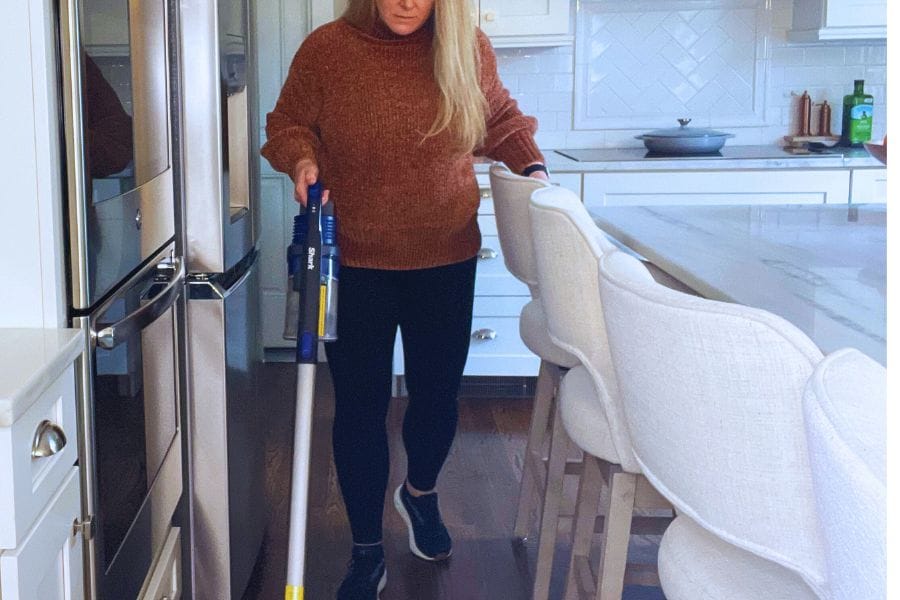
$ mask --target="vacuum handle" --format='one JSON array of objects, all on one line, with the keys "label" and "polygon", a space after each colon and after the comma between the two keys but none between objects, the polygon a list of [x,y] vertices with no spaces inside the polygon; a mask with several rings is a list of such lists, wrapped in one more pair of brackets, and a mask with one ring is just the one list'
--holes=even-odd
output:
[{"label": "vacuum handle", "polygon": [[307,189],[305,256],[298,275],[301,279],[302,292],[301,297],[302,306],[299,315],[297,342],[297,363],[316,364],[318,356],[318,346],[321,298],[320,300],[321,250],[322,246],[321,231],[322,187],[318,181]]}]

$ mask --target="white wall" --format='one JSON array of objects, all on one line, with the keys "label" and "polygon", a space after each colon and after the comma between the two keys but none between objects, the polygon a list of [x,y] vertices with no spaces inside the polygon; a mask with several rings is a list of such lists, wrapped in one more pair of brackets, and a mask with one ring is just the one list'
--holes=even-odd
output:
[{"label": "white wall", "polygon": [[852,92],[853,79],[865,78],[867,91],[875,96],[874,137],[879,140],[886,130],[886,43],[789,44],[786,33],[791,24],[792,0],[671,0],[633,0],[618,2],[583,0],[577,4],[575,46],[540,49],[497,49],[502,78],[524,110],[540,119],[539,142],[543,148],[640,146],[634,135],[661,126],[676,126],[676,117],[691,116],[693,125],[708,126],[733,132],[739,136],[730,144],[771,144],[796,131],[795,97],[807,89],[816,104],[826,99],[832,106],[832,132],[840,133],[842,95]]},{"label": "white wall", "polygon": [[[260,255],[261,267],[260,304],[262,345],[266,347],[285,346],[282,336],[287,272],[285,250],[290,242],[292,219],[297,209],[290,180],[285,176],[272,170],[268,162],[260,157],[261,189],[262,194]],[[273,109],[293,56],[310,28],[311,12],[306,0],[257,0],[256,22],[259,51],[259,124],[260,146],[265,142],[265,115]]]},{"label": "white wall", "polygon": [[8,0],[0,25],[0,80],[5,85],[0,100],[0,121],[3,125],[4,142],[0,149],[0,242],[0,327],[58,327],[64,324],[65,297],[63,266],[61,189],[54,59],[54,30],[50,21],[51,3],[47,0]]}]

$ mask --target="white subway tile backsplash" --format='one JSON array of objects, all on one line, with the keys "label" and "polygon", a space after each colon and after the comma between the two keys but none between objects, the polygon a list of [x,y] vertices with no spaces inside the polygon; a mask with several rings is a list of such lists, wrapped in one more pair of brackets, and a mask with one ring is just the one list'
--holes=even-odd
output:
[{"label": "white subway tile backsplash", "polygon": [[[870,47],[858,45],[854,45],[845,47],[844,64],[847,65],[859,65],[868,63],[867,52]],[[876,64],[879,64],[876,60]]]},{"label": "white subway tile backsplash", "polygon": [[842,47],[822,46],[824,47],[809,47],[804,50],[804,64],[815,66],[828,66],[845,64],[845,49]]},{"label": "white subway tile backsplash", "polygon": [[523,74],[517,76],[518,82],[518,92],[525,94],[539,94],[548,92],[553,90],[552,84],[553,80],[553,75],[541,73],[537,74]]},{"label": "white subway tile backsplash", "polygon": [[772,52],[772,62],[781,66],[798,66],[804,63],[804,48],[779,46],[774,48]]},{"label": "white subway tile backsplash", "polygon": [[867,60],[868,64],[875,64],[886,65],[887,61],[886,53],[887,49],[885,44],[868,47],[868,55]]},{"label": "white subway tile backsplash", "polygon": [[539,95],[539,106],[541,111],[562,111],[571,110],[572,106],[572,94],[564,92],[548,92]]},{"label": "white subway tile backsplash", "polygon": [[866,79],[866,90],[875,97],[873,138],[880,139],[886,129],[886,45],[882,42],[858,43],[793,44],[786,39],[791,24],[793,0],[712,0],[693,4],[703,10],[684,10],[685,0],[654,0],[630,11],[627,4],[578,2],[575,44],[553,48],[497,49],[498,66],[502,79],[524,111],[539,118],[538,142],[544,147],[640,146],[633,136],[654,127],[674,125],[675,117],[690,116],[694,125],[717,127],[737,134],[733,144],[775,143],[796,128],[796,98],[807,89],[816,104],[827,99],[832,106],[832,132],[840,133],[842,97],[852,91],[853,79]]}]

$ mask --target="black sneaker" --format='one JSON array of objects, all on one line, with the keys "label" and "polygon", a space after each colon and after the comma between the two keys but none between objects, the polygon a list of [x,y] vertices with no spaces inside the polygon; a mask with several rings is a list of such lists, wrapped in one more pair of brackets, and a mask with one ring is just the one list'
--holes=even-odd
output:
[{"label": "black sneaker", "polygon": [[337,593],[337,600],[378,600],[380,593],[385,587],[387,582],[383,548],[381,544],[369,546],[354,546],[351,559],[348,565],[348,571]]},{"label": "black sneaker", "polygon": [[446,559],[452,554],[452,542],[448,532],[442,521],[438,506],[438,498],[436,492],[417,497],[413,497],[408,491],[405,484],[401,484],[397,489],[394,495],[394,503],[397,510],[405,522],[409,532],[409,546],[414,555],[429,561],[438,561]]}]

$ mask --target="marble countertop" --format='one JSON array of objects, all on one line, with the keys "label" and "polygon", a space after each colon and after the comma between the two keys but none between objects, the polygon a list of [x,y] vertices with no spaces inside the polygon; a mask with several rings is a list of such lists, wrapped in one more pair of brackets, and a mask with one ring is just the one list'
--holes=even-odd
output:
[{"label": "marble countertop", "polygon": [[[542,150],[547,160],[547,165],[551,173],[585,173],[611,171],[694,170],[776,169],[789,168],[884,168],[882,164],[870,156],[865,149],[837,148],[820,154],[798,155],[789,154],[776,146],[734,146],[723,148],[723,157],[659,158],[645,159],[646,150],[642,147],[616,148],[593,148],[597,160],[587,161],[577,161],[563,154],[572,151],[547,149]],[[476,161],[476,173],[487,173],[491,162],[488,158]]]},{"label": "marble countertop", "polygon": [[0,328],[0,427],[8,427],[29,408],[39,396],[83,350],[83,331],[76,329],[50,329]]},{"label": "marble countertop", "polygon": [[808,335],[826,353],[845,347],[855,347],[884,365],[886,361],[886,205],[818,205],[614,207],[598,207],[590,209],[596,223],[608,234],[705,297],[762,308],[783,317]]}]

